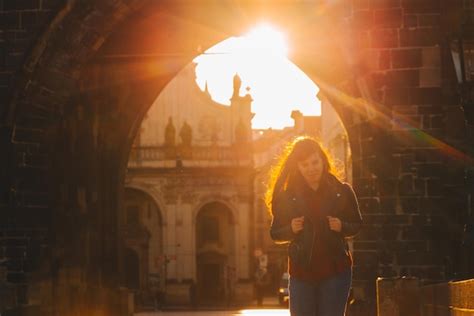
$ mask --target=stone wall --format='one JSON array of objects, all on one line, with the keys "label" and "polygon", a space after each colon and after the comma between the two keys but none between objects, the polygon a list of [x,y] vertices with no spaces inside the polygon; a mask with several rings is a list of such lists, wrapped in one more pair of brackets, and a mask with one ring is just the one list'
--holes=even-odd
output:
[{"label": "stone wall", "polygon": [[467,142],[468,130],[465,125],[463,113],[460,108],[450,53],[447,47],[448,39],[461,21],[462,9],[460,2],[426,1],[389,0],[383,1],[353,1],[352,12],[348,14],[348,24],[360,50],[363,62],[359,66],[372,89],[373,107],[377,117],[373,122],[367,122],[360,134],[360,147],[352,147],[354,156],[361,158],[354,161],[354,181],[365,223],[364,228],[354,242],[355,256],[355,275],[370,282],[365,285],[365,294],[373,295],[375,277],[415,276],[427,280],[441,280],[451,277],[453,273],[461,273],[463,248],[461,232],[467,219],[468,188],[463,185],[463,175],[473,146]]},{"label": "stone wall", "polygon": [[471,280],[444,283],[426,286],[421,287],[421,316],[431,316],[433,315],[440,316],[450,315],[459,316],[471,315],[474,314],[474,279],[469,279]]}]

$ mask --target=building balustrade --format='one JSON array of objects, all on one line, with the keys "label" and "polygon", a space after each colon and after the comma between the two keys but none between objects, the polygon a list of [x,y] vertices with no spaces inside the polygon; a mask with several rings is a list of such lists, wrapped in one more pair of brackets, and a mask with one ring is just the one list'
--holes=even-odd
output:
[{"label": "building balustrade", "polygon": [[129,156],[128,167],[175,167],[179,163],[184,163],[184,166],[199,166],[204,163],[207,165],[236,165],[240,166],[252,164],[252,152],[248,147],[244,146],[221,147],[215,146],[197,146],[189,147],[179,146],[175,147],[167,146],[143,146],[139,147],[133,147]]}]

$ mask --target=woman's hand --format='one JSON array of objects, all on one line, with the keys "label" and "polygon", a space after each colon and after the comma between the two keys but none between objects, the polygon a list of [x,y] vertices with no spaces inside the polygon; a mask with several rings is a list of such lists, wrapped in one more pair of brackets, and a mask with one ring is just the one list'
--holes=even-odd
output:
[{"label": "woman's hand", "polygon": [[302,217],[297,217],[292,219],[291,222],[291,227],[294,234],[299,233],[303,228],[304,220],[304,216],[300,216]]},{"label": "woman's hand", "polygon": [[330,230],[337,232],[341,232],[342,228],[342,224],[340,219],[335,217],[327,216],[329,226]]}]

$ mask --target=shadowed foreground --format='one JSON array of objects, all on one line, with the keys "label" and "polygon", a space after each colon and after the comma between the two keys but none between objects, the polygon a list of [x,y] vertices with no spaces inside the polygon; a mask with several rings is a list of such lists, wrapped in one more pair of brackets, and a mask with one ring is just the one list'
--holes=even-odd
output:
[{"label": "shadowed foreground", "polygon": [[289,311],[286,309],[243,309],[245,310],[225,311],[171,311],[149,312],[134,314],[140,316],[150,316],[165,315],[174,316],[189,315],[202,316],[206,315],[219,316],[229,316],[233,315],[254,316],[265,316],[269,315],[282,316],[289,316]]}]

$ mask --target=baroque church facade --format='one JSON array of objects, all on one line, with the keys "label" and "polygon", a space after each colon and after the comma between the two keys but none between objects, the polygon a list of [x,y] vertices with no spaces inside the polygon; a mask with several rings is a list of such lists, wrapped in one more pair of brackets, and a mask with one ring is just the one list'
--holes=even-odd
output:
[{"label": "baroque church facade", "polygon": [[[308,117],[297,111],[293,111],[294,126],[278,130],[252,130],[251,95],[240,96],[241,79],[235,74],[230,107],[212,101],[206,86],[203,92],[195,82],[195,64],[191,64],[178,74],[156,100],[142,124],[129,157],[122,213],[124,254],[125,284],[135,291],[138,302],[147,303],[160,295],[168,303],[190,303],[190,288],[195,289],[198,301],[204,304],[218,302],[236,303],[252,301],[254,294],[253,280],[256,270],[262,268],[270,274],[269,291],[278,286],[280,276],[286,269],[286,249],[270,240],[268,232],[270,217],[264,201],[265,185],[272,162],[288,141],[298,135],[307,134],[326,139],[331,136],[332,142],[343,133],[342,126],[329,128],[335,136],[325,135],[320,116]],[[323,113],[332,126],[337,119],[337,114],[322,100]],[[342,148],[348,148],[347,144],[338,144]],[[344,162],[350,161],[349,157],[344,157]],[[332,144],[332,150],[338,147]]]}]

